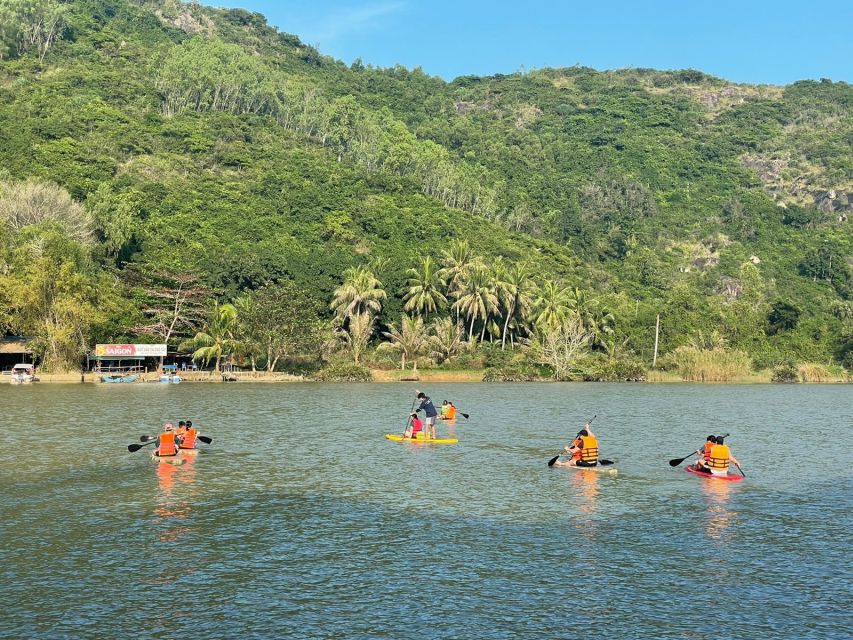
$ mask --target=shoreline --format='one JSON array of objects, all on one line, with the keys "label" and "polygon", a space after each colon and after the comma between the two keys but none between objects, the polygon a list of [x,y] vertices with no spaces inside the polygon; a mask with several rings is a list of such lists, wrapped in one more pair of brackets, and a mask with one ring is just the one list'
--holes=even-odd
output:
[{"label": "shoreline", "polygon": [[[482,381],[486,370],[478,369],[454,370],[438,370],[422,369],[415,372],[397,370],[371,369],[372,379],[370,383],[470,383],[493,384]],[[645,380],[637,382],[621,382],[625,384],[706,384],[715,385],[738,384],[853,384],[853,377],[838,377],[829,380],[804,382],[774,383],[771,378],[772,372],[768,370],[726,381],[693,381],[683,380],[674,372],[648,371]],[[225,381],[222,374],[211,371],[180,372],[181,384],[210,383],[230,384],[253,383],[312,383],[316,381],[304,376],[278,372],[271,373],[264,371],[236,373],[236,380]],[[57,374],[37,374],[38,381],[34,384],[107,384],[100,381],[102,374],[88,372]],[[153,372],[140,374],[140,380],[132,384],[168,384],[159,381],[159,374]],[[552,380],[519,381],[520,384],[546,384],[556,382]]]}]

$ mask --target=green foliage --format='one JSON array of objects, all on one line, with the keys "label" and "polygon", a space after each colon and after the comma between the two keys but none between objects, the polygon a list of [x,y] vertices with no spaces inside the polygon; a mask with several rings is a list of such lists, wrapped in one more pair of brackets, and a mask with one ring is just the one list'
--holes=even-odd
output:
[{"label": "green foliage", "polygon": [[599,382],[641,382],[646,380],[646,367],[643,363],[633,359],[615,359],[599,357],[587,361],[584,365],[582,375],[583,380]]},{"label": "green foliage", "polygon": [[372,374],[368,368],[360,364],[349,362],[335,362],[318,371],[313,375],[313,379],[320,382],[370,382],[372,379]]},{"label": "green foliage", "polygon": [[[8,0],[0,4],[0,205],[28,200],[7,195],[25,185],[47,185],[64,198],[35,204],[33,222],[21,226],[5,211],[0,236],[6,269],[22,260],[18,250],[57,224],[83,244],[64,251],[47,241],[48,271],[75,281],[74,306],[99,305],[73,342],[80,346],[97,335],[166,336],[174,342],[193,337],[206,323],[197,311],[206,296],[225,304],[253,298],[276,283],[293,283],[300,305],[323,334],[334,314],[341,333],[337,346],[359,359],[406,309],[432,328],[423,356],[448,366],[483,362],[473,344],[494,343],[517,355],[521,342],[577,317],[590,337],[582,356],[652,360],[655,316],[662,315],[660,350],[669,354],[697,334],[718,330],[731,346],[768,365],[787,359],[849,362],[851,337],[844,320],[831,311],[850,298],[852,240],[842,214],[852,188],[853,89],[846,83],[806,81],[782,88],[733,85],[694,70],[629,69],[603,73],[581,66],[445,82],[416,70],[341,64],[268,25],[262,15],[180,2]],[[175,291],[138,275],[151,270],[191,281],[195,302],[170,330],[166,311]],[[254,335],[238,355],[269,365],[270,357]],[[282,351],[281,364],[295,351],[320,354],[317,336]],[[795,322],[784,308],[767,304],[784,293],[785,303],[800,311]],[[344,278],[347,269],[370,272],[371,279]],[[4,297],[0,318],[9,321],[12,302]],[[79,291],[109,282],[94,298]],[[6,289],[13,292],[23,281],[13,274]],[[276,314],[284,310],[271,299],[263,300]]]},{"label": "green foliage", "polygon": [[752,363],[748,355],[740,350],[716,349],[703,349],[690,346],[682,346],[675,350],[673,357],[678,373],[682,380],[696,382],[728,382],[745,376],[750,372]]},{"label": "green foliage", "polygon": [[769,324],[768,331],[771,335],[784,331],[789,331],[795,329],[800,318],[802,311],[796,306],[788,302],[782,300],[778,300],[772,304],[772,306],[767,318]]},{"label": "green foliage", "polygon": [[799,382],[799,370],[795,363],[787,362],[773,368],[771,380],[775,383],[795,383]]}]

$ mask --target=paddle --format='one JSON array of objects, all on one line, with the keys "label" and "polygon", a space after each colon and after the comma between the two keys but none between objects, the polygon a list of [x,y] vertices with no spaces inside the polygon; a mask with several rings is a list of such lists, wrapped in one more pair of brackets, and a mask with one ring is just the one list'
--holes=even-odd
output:
[{"label": "paddle", "polygon": [[147,442],[143,444],[136,444],[136,443],[128,445],[128,451],[131,452],[135,452],[144,447],[155,442],[157,440],[156,439]]},{"label": "paddle", "polygon": [[[212,444],[213,438],[201,435],[196,435],[197,439],[206,444]],[[140,442],[147,442],[151,441],[156,440],[156,436],[142,435],[144,436],[140,436]]]},{"label": "paddle", "polygon": [[[669,464],[671,467],[675,467],[681,464],[683,461],[697,453],[698,452],[694,451],[682,458],[673,459],[669,460]],[[727,437],[731,434],[728,433],[721,437],[723,438]]]},{"label": "paddle", "polygon": [[[548,467],[552,467],[560,457],[562,455],[562,451],[561,453],[554,457],[548,461]],[[586,424],[591,426],[591,422],[594,421],[598,414],[595,414],[592,419],[588,420]],[[580,435],[580,430],[576,436],[576,440]],[[611,461],[606,461],[609,465],[614,463]],[[605,461],[598,461],[603,465]]]},{"label": "paddle", "polygon": [[745,478],[746,476],[742,469],[741,468],[737,463],[734,463],[743,477]]}]

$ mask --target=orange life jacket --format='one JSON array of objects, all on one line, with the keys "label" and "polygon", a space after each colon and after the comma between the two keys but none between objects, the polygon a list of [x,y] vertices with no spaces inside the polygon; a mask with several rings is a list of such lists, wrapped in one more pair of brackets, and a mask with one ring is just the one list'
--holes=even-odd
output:
[{"label": "orange life jacket", "polygon": [[186,431],[183,439],[180,444],[180,449],[194,449],[196,445],[196,438],[198,431],[193,427]]},{"label": "orange life jacket", "polygon": [[451,420],[455,419],[456,411],[456,410],[455,406],[451,405],[448,409],[447,411],[447,415],[446,419]]},{"label": "orange life jacket", "polygon": [[176,427],[175,432],[176,436],[181,437],[185,435],[186,431],[186,427],[184,426],[178,426],[180,427]]},{"label": "orange life jacket", "polygon": [[580,454],[579,459],[586,462],[596,462],[598,459],[598,444],[597,439],[593,436],[582,436],[578,439],[580,442]]},{"label": "orange life jacket", "polygon": [[712,469],[725,470],[729,469],[730,452],[727,445],[714,444],[710,450],[708,460],[708,467]]},{"label": "orange life jacket", "polygon": [[712,448],[715,444],[709,441],[706,441],[704,448],[704,459],[706,463],[710,458],[710,452]]},{"label": "orange life jacket", "polygon": [[162,456],[173,456],[177,454],[177,450],[175,436],[174,432],[164,432],[159,437],[159,445],[157,455]]}]

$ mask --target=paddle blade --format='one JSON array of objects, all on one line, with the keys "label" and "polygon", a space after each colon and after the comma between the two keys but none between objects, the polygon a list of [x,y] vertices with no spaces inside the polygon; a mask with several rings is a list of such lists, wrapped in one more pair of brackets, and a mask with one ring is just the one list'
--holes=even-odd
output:
[{"label": "paddle blade", "polygon": [[548,466],[551,467],[555,464],[558,459],[559,459],[560,455],[557,455],[548,461]]},{"label": "paddle blade", "polygon": [[147,435],[144,435],[140,436],[140,442],[148,442],[156,439],[156,437],[154,436]]},{"label": "paddle blade", "polygon": [[610,460],[600,459],[599,458],[598,463],[600,466],[604,466],[613,465],[615,461]]},{"label": "paddle blade", "polygon": [[469,419],[469,414],[460,412],[460,413],[465,419]]},{"label": "paddle blade", "polygon": [[200,435],[198,436],[197,436],[200,441],[206,444],[211,444],[214,440],[210,437]]},{"label": "paddle blade", "polygon": [[673,459],[669,460],[669,464],[671,467],[675,467],[681,464],[686,458],[691,456],[687,456],[679,459]]},{"label": "paddle blade", "polygon": [[139,444],[131,444],[127,447],[129,452],[133,452],[137,451],[143,447],[145,445]]}]

